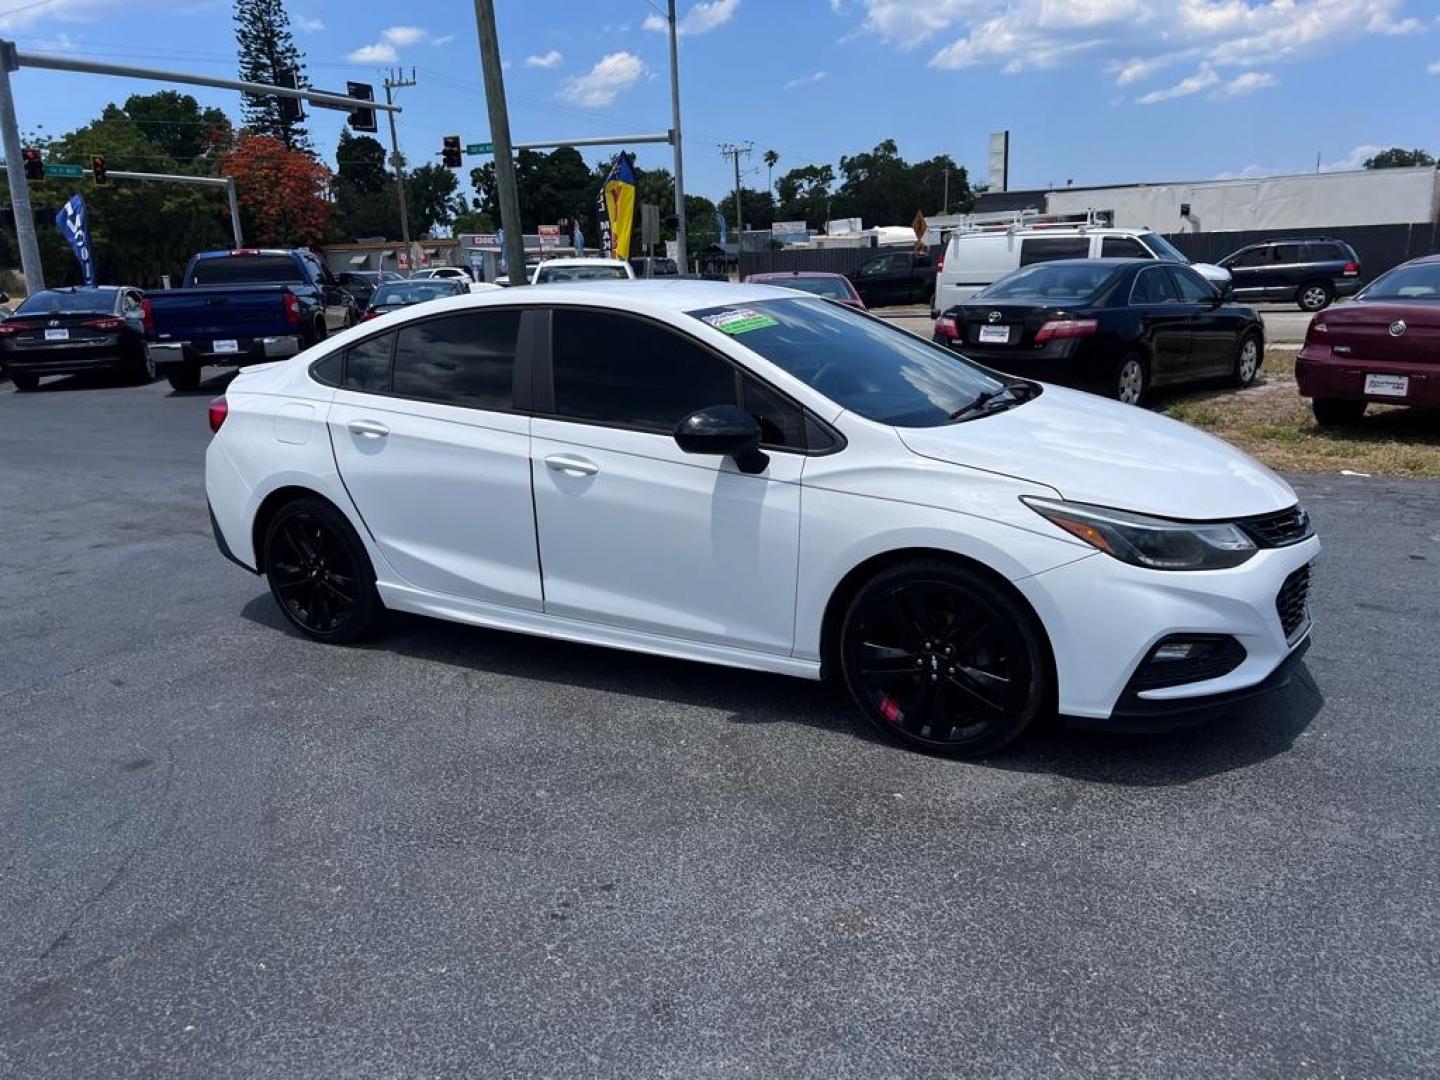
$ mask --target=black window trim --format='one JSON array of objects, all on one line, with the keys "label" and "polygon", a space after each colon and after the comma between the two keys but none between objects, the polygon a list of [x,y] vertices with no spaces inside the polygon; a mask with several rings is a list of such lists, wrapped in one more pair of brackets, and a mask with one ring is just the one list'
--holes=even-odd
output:
[{"label": "black window trim", "polygon": [[555,412],[553,365],[553,324],[550,318],[556,310],[591,311],[639,321],[673,334],[724,362],[735,375],[735,404],[743,402],[741,381],[748,377],[801,414],[802,430],[806,430],[806,418],[812,420],[831,438],[831,445],[821,449],[786,447],[761,442],[765,451],[817,457],[840,452],[846,444],[843,434],[794,398],[753,371],[681,328],[643,314],[590,304],[552,304],[545,306],[546,315],[544,350],[536,353],[534,379],[534,417],[543,419],[673,438],[673,431],[657,427],[565,416]]},{"label": "black window trim", "polygon": [[[1153,265],[1139,267],[1132,281],[1128,295],[1126,306],[1131,307],[1137,306],[1134,293],[1143,274],[1148,273],[1155,273],[1168,274],[1169,264],[1164,261],[1157,260]],[[1171,286],[1176,294],[1174,298],[1159,302],[1149,301],[1141,301],[1138,306],[1154,307],[1164,304],[1181,304],[1185,302],[1179,294],[1179,287],[1172,279]]]},{"label": "black window trim", "polygon": [[[542,343],[548,347],[548,318],[542,339],[536,305],[507,304],[460,309],[455,311],[427,313],[424,317],[407,321],[397,326],[381,328],[336,350],[331,350],[308,365],[307,373],[313,382],[334,389],[392,399],[466,410],[471,412],[513,415],[532,415],[533,388],[536,350]],[[393,382],[396,353],[400,331],[413,326],[457,315],[492,311],[519,311],[521,318],[517,332],[511,391],[511,405],[507,408],[491,408],[456,402],[448,402],[393,392]],[[391,335],[388,390],[350,386],[345,383],[349,354],[354,349],[385,334]],[[316,375],[316,369],[337,352],[342,354],[338,383],[331,383]]]}]

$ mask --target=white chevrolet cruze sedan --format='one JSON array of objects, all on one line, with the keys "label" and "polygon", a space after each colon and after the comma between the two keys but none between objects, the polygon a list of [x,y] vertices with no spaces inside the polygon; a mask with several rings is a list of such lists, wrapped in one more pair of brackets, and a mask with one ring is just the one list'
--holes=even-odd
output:
[{"label": "white chevrolet cruze sedan", "polygon": [[861,312],[779,288],[677,280],[550,286],[436,300],[345,331],[287,361],[243,370],[211,409],[206,484],[217,540],[224,554],[267,579],[277,605],[300,632],[325,642],[349,642],[375,629],[390,608],[472,624],[813,679],[835,673],[868,719],[907,745],[963,756],[995,750],[1046,711],[1099,726],[1157,729],[1284,683],[1308,641],[1307,589],[1319,544],[1291,489],[1272,472],[1228,445],[1168,419],[1073,390],[1001,376]]}]

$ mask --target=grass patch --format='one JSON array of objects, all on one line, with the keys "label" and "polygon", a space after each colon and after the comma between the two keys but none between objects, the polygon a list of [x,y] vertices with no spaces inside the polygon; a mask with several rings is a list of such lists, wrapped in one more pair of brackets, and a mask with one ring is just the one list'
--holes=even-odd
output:
[{"label": "grass patch", "polygon": [[1440,417],[1435,412],[1371,404],[1362,422],[1352,428],[1324,430],[1315,423],[1308,400],[1299,397],[1293,375],[1296,350],[1268,350],[1262,368],[1262,378],[1246,390],[1221,389],[1172,396],[1156,404],[1167,415],[1217,435],[1277,469],[1305,472],[1337,472],[1344,469],[1377,475],[1440,479]]}]

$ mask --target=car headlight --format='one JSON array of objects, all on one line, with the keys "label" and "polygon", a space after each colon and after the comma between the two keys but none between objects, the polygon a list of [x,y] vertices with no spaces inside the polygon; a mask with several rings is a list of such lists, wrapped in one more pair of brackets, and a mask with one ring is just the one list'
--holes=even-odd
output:
[{"label": "car headlight", "polygon": [[1242,564],[1256,552],[1256,544],[1237,526],[1230,523],[1203,523],[1175,521],[1085,504],[1022,496],[1024,503],[1051,522],[1099,550],[1126,563],[1157,570],[1213,570],[1230,568]]}]

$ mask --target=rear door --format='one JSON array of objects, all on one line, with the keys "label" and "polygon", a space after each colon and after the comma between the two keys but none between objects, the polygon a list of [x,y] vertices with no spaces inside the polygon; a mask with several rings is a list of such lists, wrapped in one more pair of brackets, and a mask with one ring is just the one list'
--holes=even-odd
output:
[{"label": "rear door", "polygon": [[1192,315],[1189,305],[1183,303],[1177,286],[1165,265],[1157,265],[1140,269],[1132,283],[1130,306],[1141,321],[1142,335],[1149,345],[1151,362],[1150,381],[1153,386],[1186,378],[1189,359]]},{"label": "rear door", "polygon": [[327,418],[340,476],[383,555],[403,581],[423,592],[538,611],[542,605],[531,493],[528,416],[516,409],[515,380],[528,378],[529,366],[516,360],[533,348],[535,317],[516,308],[488,308],[431,317],[364,339],[346,351],[342,376]]}]

